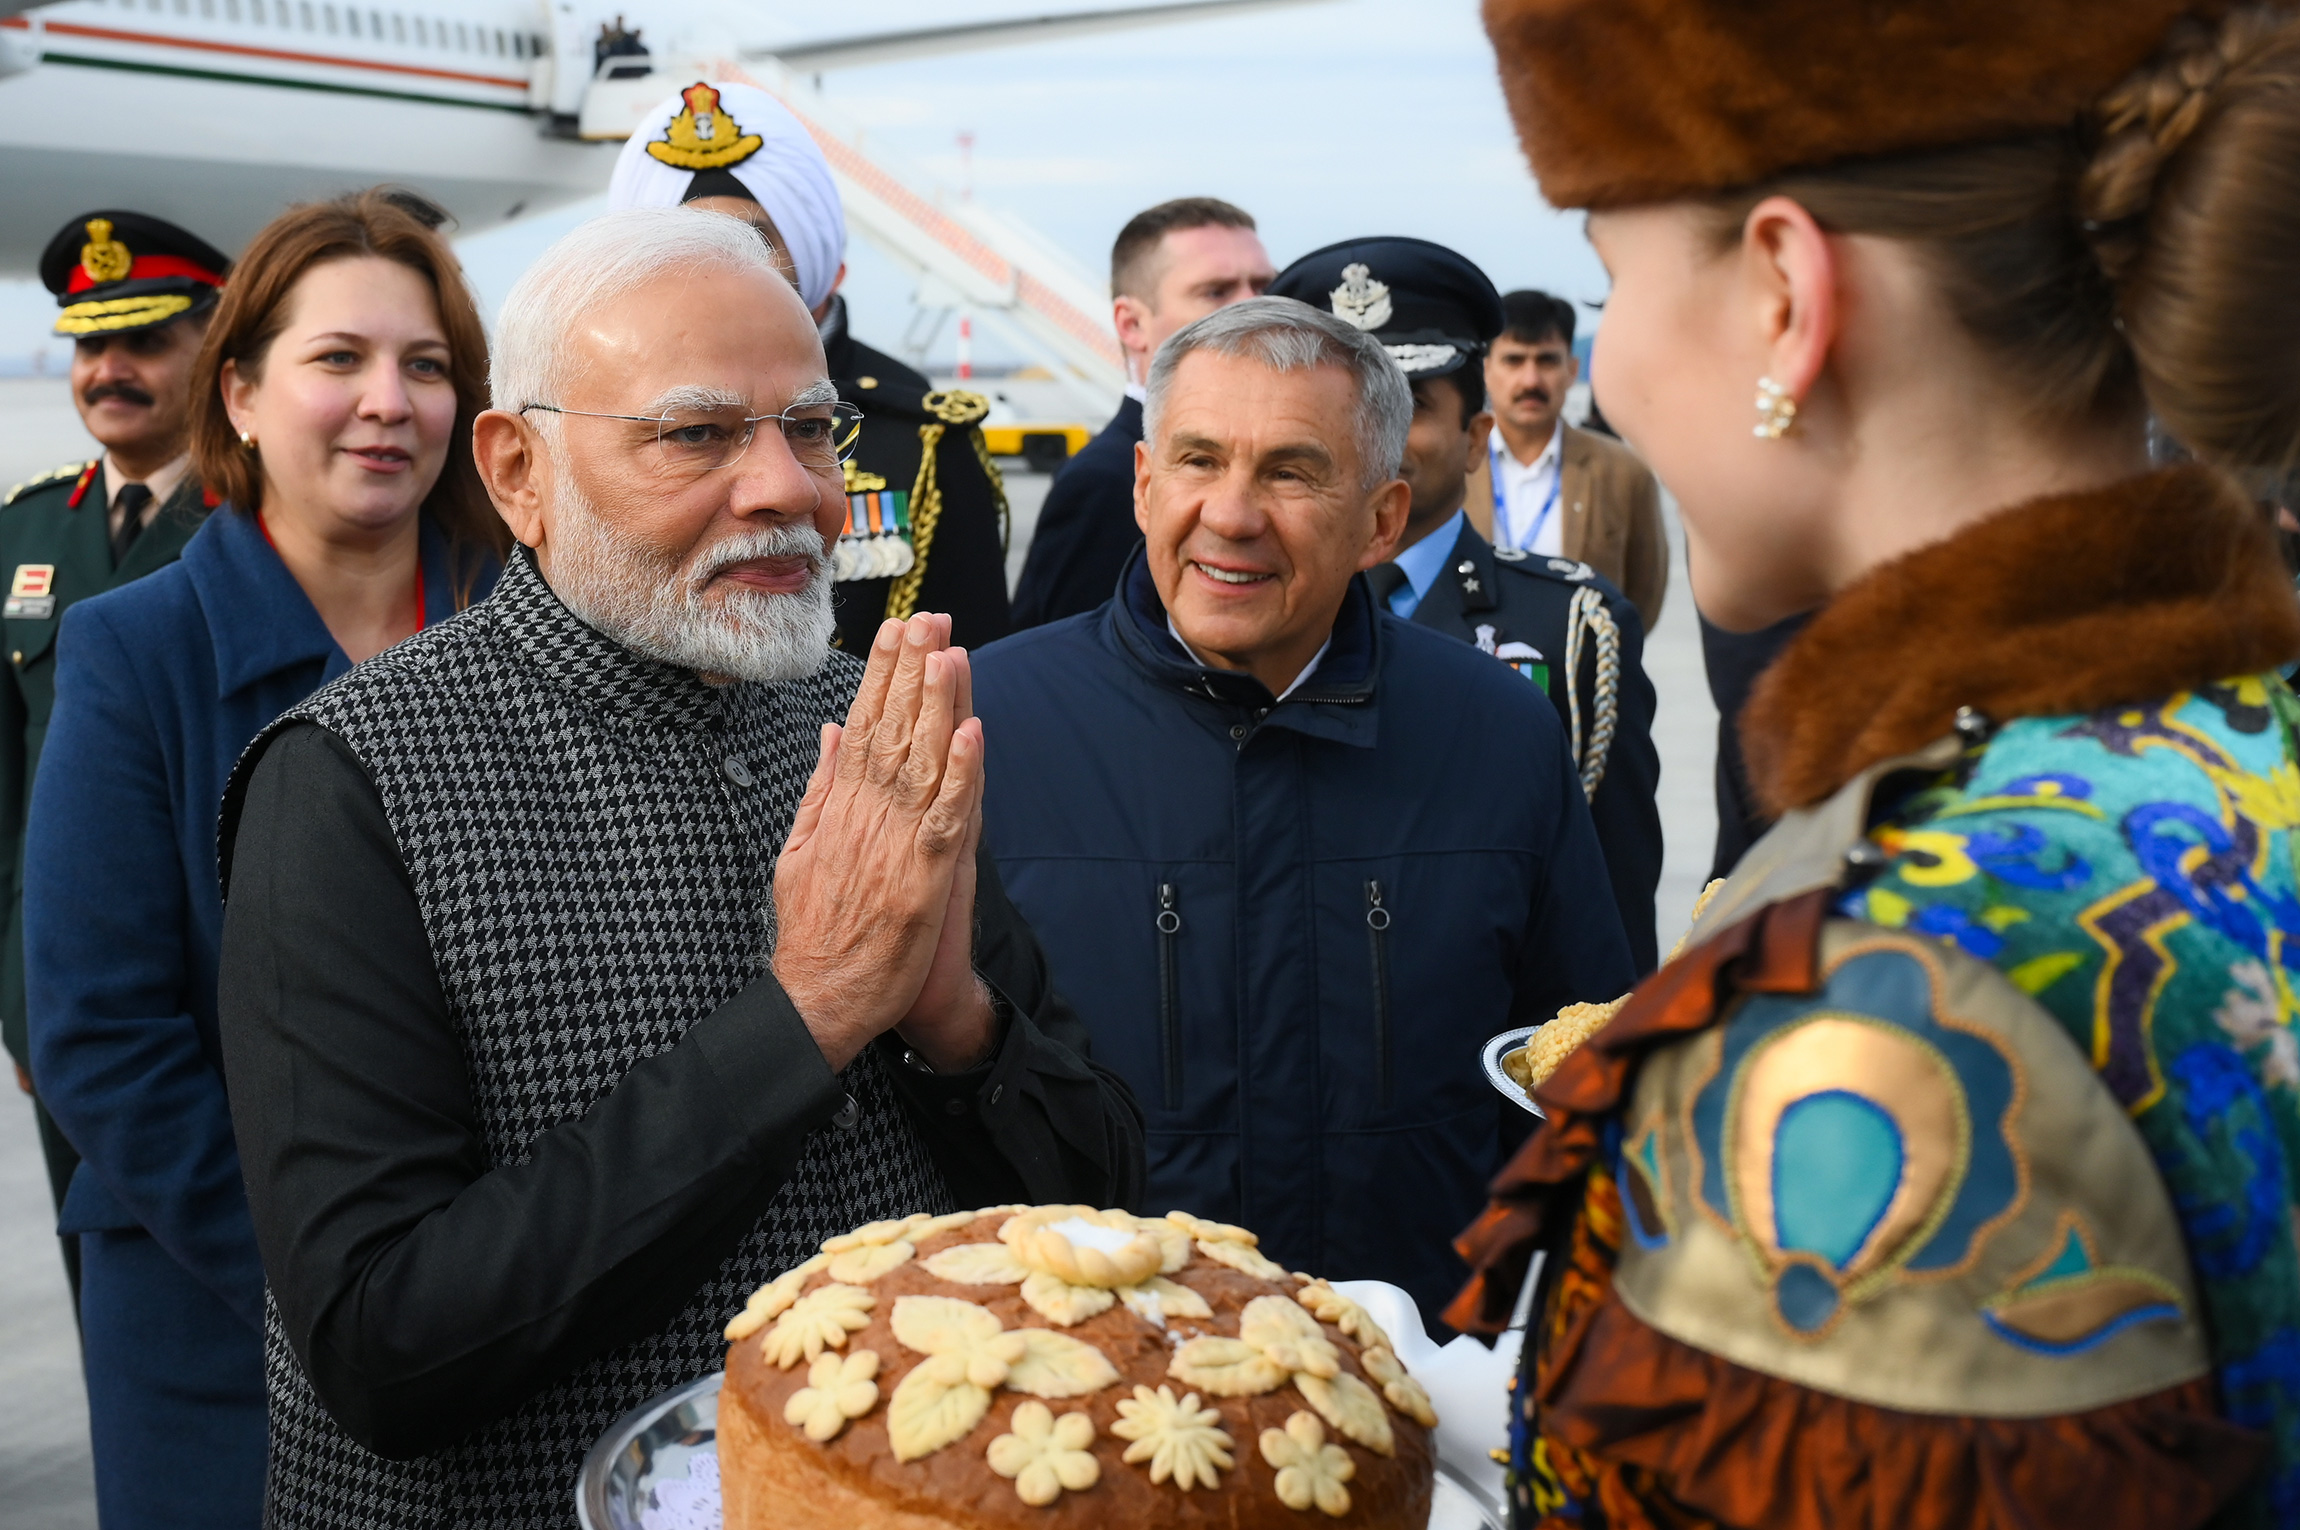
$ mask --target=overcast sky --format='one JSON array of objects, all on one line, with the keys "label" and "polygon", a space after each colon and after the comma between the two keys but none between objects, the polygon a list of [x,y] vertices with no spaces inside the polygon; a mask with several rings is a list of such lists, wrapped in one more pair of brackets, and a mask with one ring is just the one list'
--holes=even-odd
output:
[{"label": "overcast sky", "polygon": [[[1602,298],[1606,279],[1582,235],[1580,217],[1559,215],[1540,202],[1510,130],[1473,0],[1325,0],[1241,17],[827,74],[823,85],[867,130],[865,148],[886,153],[956,194],[960,173],[957,135],[972,132],[974,198],[1042,234],[1089,272],[1103,271],[1114,232],[1137,209],[1178,194],[1220,195],[1251,210],[1277,263],[1352,235],[1409,234],[1449,244],[1479,262],[1500,287],[1543,286],[1584,303]],[[537,250],[599,205],[587,202],[461,241],[468,270],[491,308]],[[840,10],[831,31],[909,26],[1074,8],[1060,0],[879,0]],[[892,350],[912,315],[910,283],[857,240],[848,290],[861,336]],[[23,358],[46,339],[53,301],[32,283],[0,283],[0,357]],[[997,361],[1004,349],[978,325],[977,360]],[[953,338],[946,327],[934,349],[946,361]],[[325,110],[324,95],[299,109]]]}]

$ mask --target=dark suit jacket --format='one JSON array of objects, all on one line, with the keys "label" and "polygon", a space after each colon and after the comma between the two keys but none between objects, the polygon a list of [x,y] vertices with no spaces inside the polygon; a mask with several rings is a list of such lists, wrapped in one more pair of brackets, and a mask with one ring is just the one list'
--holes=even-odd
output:
[{"label": "dark suit jacket", "polygon": [[[1660,762],[1650,734],[1656,706],[1654,689],[1642,666],[1643,631],[1634,606],[1614,587],[1581,563],[1520,555],[1502,558],[1473,527],[1463,527],[1443,571],[1415,610],[1413,622],[1474,643],[1480,627],[1491,627],[1494,643],[1524,642],[1544,655],[1545,688],[1560,718],[1571,724],[1563,663],[1571,607],[1575,594],[1586,585],[1600,591],[1621,635],[1616,731],[1603,777],[1589,806],[1615,899],[1639,975],[1656,966],[1655,894],[1662,869],[1664,845],[1656,798]],[[1598,666],[1593,644],[1586,644],[1577,688],[1584,741],[1593,731]]]},{"label": "dark suit jacket", "polygon": [[1135,447],[1143,438],[1142,403],[1128,396],[1110,422],[1059,472],[1043,504],[1012,606],[1012,627],[1019,630],[1092,610],[1111,597],[1126,561],[1142,538],[1134,515]]},{"label": "dark suit jacket", "polygon": [[[242,749],[277,714],[351,665],[253,518],[219,509],[187,544],[181,560],[141,581],[82,602],[63,622],[55,715],[34,796],[25,849],[25,947],[32,1067],[41,1097],[83,1158],[67,1197],[60,1230],[69,1233],[140,1228],[246,1321],[250,1345],[260,1342],[263,1284],[223,1087],[215,1002],[222,913],[216,832],[223,786]],[[435,620],[454,609],[444,538],[426,524],[422,551],[427,616]]]}]

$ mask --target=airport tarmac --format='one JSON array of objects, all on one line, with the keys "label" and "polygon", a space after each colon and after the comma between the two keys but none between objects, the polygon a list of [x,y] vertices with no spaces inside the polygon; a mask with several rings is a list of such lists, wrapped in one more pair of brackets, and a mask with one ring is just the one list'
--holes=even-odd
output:
[{"label": "airport tarmac", "polygon": [[[93,1530],[96,1523],[75,1328],[54,1236],[50,1203],[29,1105],[0,1079],[0,1521],[15,1530]],[[1660,793],[1667,852],[1657,911],[1663,951],[1681,931],[1710,864],[1715,830],[1712,777],[1716,718],[1706,687],[1696,622],[1684,579],[1682,536],[1671,518],[1673,576],[1662,619],[1646,644],[1645,663],[1660,700],[1654,735],[1662,764]],[[60,379],[0,378],[0,487],[93,452]],[[1013,514],[1009,579],[1017,572],[1048,481],[1015,463],[1008,482]]]}]

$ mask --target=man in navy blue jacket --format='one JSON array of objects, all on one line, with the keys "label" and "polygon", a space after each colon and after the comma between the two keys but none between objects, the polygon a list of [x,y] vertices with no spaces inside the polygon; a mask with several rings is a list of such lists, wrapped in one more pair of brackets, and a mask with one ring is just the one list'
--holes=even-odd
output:
[{"label": "man in navy blue jacket", "polygon": [[1405,380],[1374,336],[1288,299],[1253,299],[1198,321],[1166,343],[1150,372],[1136,495],[1146,541],[1101,609],[998,642],[975,658],[975,697],[990,755],[984,832],[1003,879],[1047,950],[1055,982],[1088,1021],[1097,1059],[1123,1074],[1148,1112],[1149,1203],[1246,1225],[1287,1266],[1403,1285],[1432,1317],[1464,1276],[1448,1240],[1478,1212],[1486,1184],[1531,1122],[1484,1081],[1477,1050],[1491,1034],[1625,991],[1634,969],[1557,714],[1537,690],[1474,648],[1379,611],[1360,572],[1389,558],[1405,525],[1411,490],[1397,474],[1413,404]]}]

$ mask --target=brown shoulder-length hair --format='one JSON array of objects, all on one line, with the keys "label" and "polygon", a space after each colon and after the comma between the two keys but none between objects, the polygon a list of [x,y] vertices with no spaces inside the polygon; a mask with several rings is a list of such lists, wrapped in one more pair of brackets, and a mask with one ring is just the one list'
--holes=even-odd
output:
[{"label": "brown shoulder-length hair", "polygon": [[262,475],[258,455],[242,446],[224,408],[220,377],[227,361],[248,379],[259,379],[268,349],[286,324],[288,299],[305,272],[328,261],[368,256],[394,261],[420,274],[432,288],[449,349],[448,372],[457,397],[456,421],[445,463],[421,509],[438,523],[454,547],[452,578],[461,605],[485,556],[506,556],[512,538],[484,490],[470,449],[472,420],[487,407],[488,352],[485,329],[452,249],[419,212],[427,205],[403,191],[380,187],[291,208],[260,231],[233,267],[217,311],[207,328],[195,367],[191,428],[193,458],[203,486],[240,513],[254,515],[262,506]]}]

